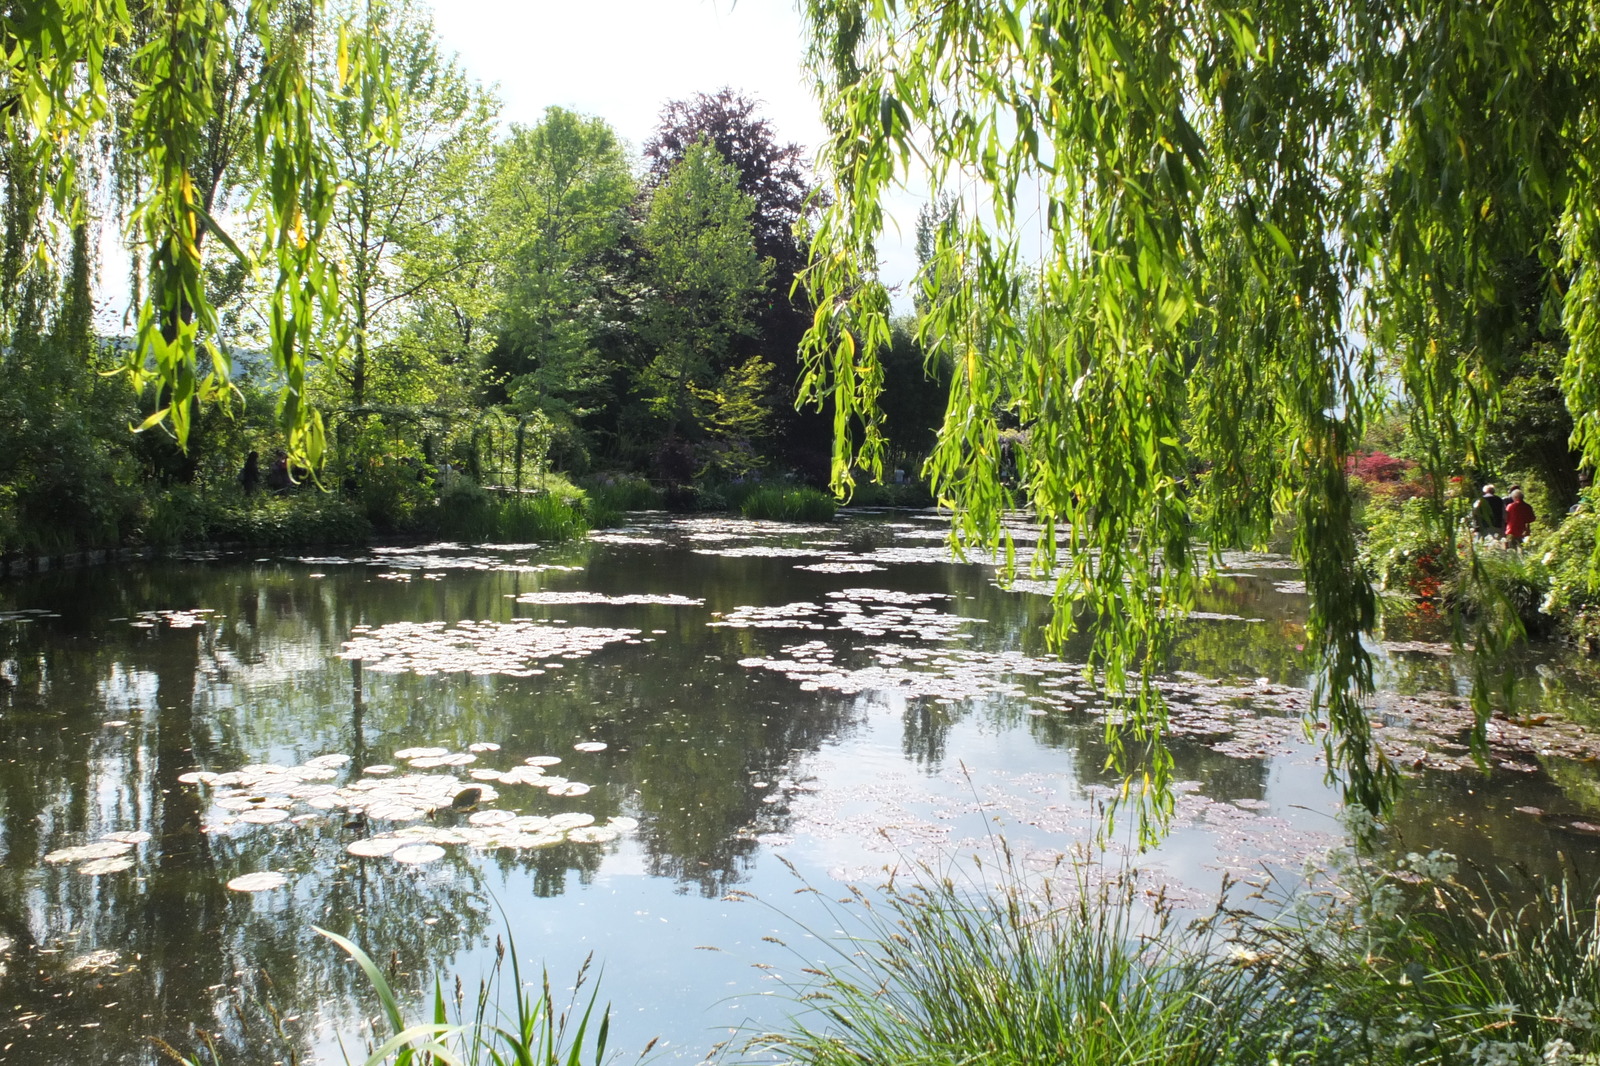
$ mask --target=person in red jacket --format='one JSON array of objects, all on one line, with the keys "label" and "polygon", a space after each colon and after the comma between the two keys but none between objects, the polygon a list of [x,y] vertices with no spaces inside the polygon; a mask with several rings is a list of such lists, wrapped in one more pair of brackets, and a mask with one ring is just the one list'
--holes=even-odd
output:
[{"label": "person in red jacket", "polygon": [[1524,501],[1522,492],[1519,488],[1512,491],[1512,498],[1505,510],[1505,532],[1508,543],[1513,546],[1521,545],[1528,534],[1530,525],[1536,518],[1531,506]]}]

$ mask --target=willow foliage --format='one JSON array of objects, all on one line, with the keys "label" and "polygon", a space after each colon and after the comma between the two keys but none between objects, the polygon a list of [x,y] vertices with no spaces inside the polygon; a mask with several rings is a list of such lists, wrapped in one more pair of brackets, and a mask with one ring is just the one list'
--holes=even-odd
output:
[{"label": "willow foliage", "polygon": [[[154,385],[159,407],[142,429],[165,423],[182,444],[197,401],[221,394],[230,370],[227,354],[215,341],[217,316],[204,286],[202,246],[209,237],[272,278],[271,349],[285,382],[279,418],[297,455],[315,464],[324,448],[320,420],[304,402],[307,363],[338,329],[337,275],[320,248],[337,184],[320,135],[328,96],[318,85],[315,47],[320,0],[168,0],[159,4],[109,0],[46,0],[1,10],[0,129],[7,150],[6,191],[8,205],[34,189],[57,223],[78,226],[89,210],[83,191],[94,184],[88,161],[107,155],[132,197],[124,239],[147,254],[137,336],[124,368],[138,390]],[[246,171],[232,176],[253,194],[244,211],[254,230],[253,239],[234,239],[213,215],[207,190],[215,192],[217,175],[202,172],[214,161],[215,141],[227,107],[249,117]],[[51,241],[35,225],[26,233],[8,226],[6,260],[20,269],[48,256]],[[242,102],[227,96],[245,50],[258,62]],[[340,40],[340,72],[349,67],[348,49]]]},{"label": "willow foliage", "polygon": [[[1589,462],[1600,459],[1600,129],[1600,34],[1595,0],[1513,0],[1469,5],[1400,0],[806,0],[814,67],[831,136],[821,156],[833,199],[817,226],[808,281],[818,309],[809,341],[812,398],[833,397],[840,444],[834,478],[847,485],[854,463],[877,470],[883,442],[873,423],[882,374],[875,352],[888,342],[888,296],[872,279],[886,195],[903,183],[955,201],[920,277],[923,343],[954,368],[946,420],[929,470],[967,543],[1004,544],[1003,511],[1030,504],[1045,527],[1043,561],[1059,571],[1057,630],[1093,618],[1096,662],[1110,684],[1140,696],[1139,738],[1158,739],[1163,713],[1150,685],[1167,635],[1224,549],[1263,543],[1276,513],[1289,512],[1311,600],[1309,638],[1321,661],[1317,693],[1330,723],[1330,761],[1346,770],[1350,798],[1376,807],[1394,779],[1362,710],[1373,679],[1362,637],[1375,624],[1375,592],[1357,560],[1344,462],[1396,380],[1444,454],[1475,446],[1501,374],[1527,332],[1556,323],[1569,342],[1564,385]],[[1002,478],[1002,430],[1023,428],[1014,479]],[[1532,310],[1510,290],[1531,269],[1540,293]]]}]

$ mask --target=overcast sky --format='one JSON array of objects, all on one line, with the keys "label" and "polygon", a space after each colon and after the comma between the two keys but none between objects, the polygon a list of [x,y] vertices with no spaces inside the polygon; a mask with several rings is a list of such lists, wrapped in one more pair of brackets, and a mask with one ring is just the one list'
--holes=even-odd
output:
[{"label": "overcast sky", "polygon": [[[434,0],[435,26],[446,50],[457,53],[470,76],[497,89],[505,123],[536,124],[547,106],[558,105],[606,119],[638,152],[649,137],[666,102],[728,87],[757,100],[781,143],[796,142],[812,157],[824,134],[816,102],[803,66],[805,42],[795,0],[543,0]],[[913,236],[916,206],[897,210],[904,234],[887,233],[882,246],[884,280],[895,285],[914,272]],[[902,294],[896,304],[908,308],[909,300]]]}]

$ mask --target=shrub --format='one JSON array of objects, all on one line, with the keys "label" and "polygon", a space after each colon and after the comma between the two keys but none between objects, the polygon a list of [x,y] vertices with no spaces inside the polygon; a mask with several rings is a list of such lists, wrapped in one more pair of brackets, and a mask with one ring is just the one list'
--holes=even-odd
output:
[{"label": "shrub", "polygon": [[824,522],[832,520],[837,510],[837,503],[832,496],[811,487],[763,486],[746,497],[740,509],[742,514],[747,518],[802,522]]},{"label": "shrub", "polygon": [[1443,584],[1457,566],[1455,544],[1442,537],[1436,523],[1429,518],[1428,501],[1420,497],[1397,500],[1373,500],[1366,509],[1367,531],[1362,546],[1362,557],[1380,590],[1395,592],[1425,600],[1432,600],[1440,594]]},{"label": "shrub", "polygon": [[1506,546],[1497,537],[1477,540],[1467,561],[1446,584],[1445,595],[1472,617],[1497,619],[1502,623],[1520,624],[1524,631],[1538,632],[1548,627],[1549,615],[1541,612],[1549,581],[1548,569],[1534,552]]},{"label": "shrub", "polygon": [[661,509],[663,503],[661,494],[643,478],[625,476],[589,482],[585,485],[587,516],[592,527],[601,528],[620,524],[626,512]]},{"label": "shrub", "polygon": [[434,481],[419,445],[393,435],[380,418],[368,419],[349,443],[341,446],[337,462],[328,476],[344,486],[359,504],[374,527],[385,532],[413,531],[423,520],[423,512],[433,503],[435,496]]},{"label": "shrub", "polygon": [[467,478],[453,478],[441,496],[432,526],[442,536],[483,543],[570,540],[583,536],[589,528],[584,493],[568,483],[551,479],[551,491],[503,496],[489,493]]},{"label": "shrub", "polygon": [[1549,569],[1548,590],[1541,605],[1541,611],[1558,618],[1565,634],[1591,654],[1600,654],[1600,572],[1595,561],[1597,520],[1594,490],[1588,490],[1581,499],[1577,507],[1539,546],[1546,549],[1540,561]]},{"label": "shrub", "polygon": [[934,505],[934,500],[928,486],[923,483],[912,481],[897,484],[863,480],[858,482],[849,502],[852,506],[904,508],[926,508]]},{"label": "shrub", "polygon": [[317,543],[342,544],[362,543],[371,539],[374,530],[358,504],[322,492],[308,491],[299,496],[265,499],[253,505],[218,507],[211,513],[204,538],[223,542],[241,542],[252,546],[275,547]]}]

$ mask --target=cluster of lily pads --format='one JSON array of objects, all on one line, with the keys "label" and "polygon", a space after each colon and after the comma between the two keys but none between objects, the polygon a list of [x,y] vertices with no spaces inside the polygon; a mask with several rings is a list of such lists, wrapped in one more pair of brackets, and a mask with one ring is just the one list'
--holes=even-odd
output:
[{"label": "cluster of lily pads", "polygon": [[368,669],[384,673],[414,673],[422,676],[460,671],[479,675],[498,674],[519,677],[536,676],[560,664],[551,660],[583,658],[613,642],[641,643],[639,629],[564,626],[528,621],[468,621],[451,624],[443,622],[396,622],[379,627],[353,626],[351,639],[344,643],[340,658],[363,661]]},{"label": "cluster of lily pads", "polygon": [[56,618],[61,617],[58,613],[39,608],[29,608],[10,611],[0,611],[0,623],[18,621],[30,621],[42,618]]},{"label": "cluster of lily pads", "polygon": [[[615,816],[602,824],[590,813],[525,814],[490,806],[502,797],[494,785],[536,787],[561,798],[588,794],[590,786],[550,771],[563,760],[555,755],[532,756],[505,770],[473,766],[466,781],[449,772],[426,772],[472,766],[480,756],[500,750],[498,744],[479,743],[457,753],[441,747],[411,747],[395,752],[396,763],[372,764],[342,786],[333,783],[352,759],[341,752],[319,756],[298,765],[256,764],[227,772],[194,771],[180,775],[179,782],[208,789],[212,810],[203,831],[220,834],[248,826],[344,819],[344,828],[362,834],[345,846],[349,854],[365,858],[385,858],[403,865],[421,865],[444,857],[447,847],[535,849],[562,843],[606,843],[637,827],[636,819]],[[242,892],[265,891],[288,883],[280,871],[261,871],[232,879],[228,887]],[[606,750],[603,741],[575,743],[574,750],[589,753]],[[461,816],[460,824],[448,825],[433,821],[442,811]],[[67,849],[48,861],[76,861],[82,849]],[[81,857],[99,857],[110,844],[88,846],[101,849]],[[131,835],[113,835],[102,840],[122,840]]]},{"label": "cluster of lily pads", "polygon": [[171,629],[184,629],[197,628],[207,624],[211,620],[208,616],[214,615],[216,610],[209,608],[195,608],[186,610],[178,609],[153,610],[140,612],[131,619],[129,624],[136,628],[155,628],[164,624]]},{"label": "cluster of lily pads", "polygon": [[625,605],[704,606],[704,598],[695,598],[674,594],[637,594],[609,595],[595,592],[542,590],[518,595],[514,597],[516,603],[535,605],[579,605],[590,604]]},{"label": "cluster of lily pads", "polygon": [[367,556],[298,556],[295,561],[312,565],[343,565],[362,564],[386,569],[375,576],[393,580],[410,580],[406,571],[425,571],[423,576],[428,579],[440,579],[443,571],[458,570],[532,573],[552,571],[578,571],[580,566],[549,563],[532,563],[526,558],[505,558],[519,552],[528,552],[543,546],[533,543],[483,546],[477,551],[456,542],[440,542],[421,546],[375,547]]},{"label": "cluster of lily pads", "polygon": [[803,602],[766,606],[742,606],[721,616],[707,625],[734,628],[833,630],[845,630],[872,637],[899,635],[934,641],[954,640],[961,626],[983,620],[941,612],[924,604],[951,598],[947,593],[910,593],[884,589],[852,588],[827,593],[827,605]]}]

